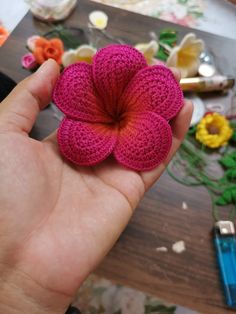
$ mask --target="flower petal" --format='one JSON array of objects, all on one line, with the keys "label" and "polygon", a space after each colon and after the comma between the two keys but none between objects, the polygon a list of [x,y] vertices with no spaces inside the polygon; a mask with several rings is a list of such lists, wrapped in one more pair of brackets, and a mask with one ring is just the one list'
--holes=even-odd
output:
[{"label": "flower petal", "polygon": [[196,58],[196,59],[192,61],[191,66],[185,67],[178,67],[178,69],[179,69],[181,73],[181,77],[183,78],[188,77],[192,77],[196,75],[198,71],[199,67],[199,65],[200,63],[198,58]]},{"label": "flower petal", "polygon": [[180,49],[186,48],[193,45],[197,44],[199,50],[202,51],[204,48],[204,43],[202,39],[198,39],[194,33],[189,33],[185,35],[185,36],[182,40],[179,46],[182,48]]},{"label": "flower petal", "polygon": [[141,43],[136,45],[135,48],[139,50],[144,56],[148,64],[151,65],[153,61],[153,59],[157,53],[158,49],[159,49],[159,45],[157,41],[156,40],[152,40],[148,43]]},{"label": "flower petal", "polygon": [[122,96],[120,100],[120,105],[124,108],[129,111],[150,111],[154,112],[158,114],[167,120],[171,119],[178,113],[181,108],[183,104],[183,94],[180,87],[173,74],[167,67],[160,65],[154,65],[139,71],[129,84],[126,90]]},{"label": "flower petal", "polygon": [[118,161],[125,166],[138,171],[150,170],[158,166],[166,157],[171,147],[172,139],[172,131],[167,121],[157,114],[150,112],[143,113],[132,116],[128,123],[120,132],[117,144],[114,150],[114,155],[117,160]]},{"label": "flower petal", "polygon": [[180,44],[178,45],[182,48],[184,48],[192,44],[192,41],[193,43],[196,39],[196,34],[192,33],[189,33],[185,35],[182,39]]},{"label": "flower petal", "polygon": [[106,13],[102,11],[94,11],[89,14],[89,20],[94,27],[98,29],[103,30],[107,27],[108,19],[108,17]]},{"label": "flower petal", "polygon": [[93,47],[89,45],[84,45],[86,44],[79,46],[77,50],[76,51],[77,61],[84,62],[86,62],[90,64],[92,63],[92,59],[96,52],[96,49]]},{"label": "flower petal", "polygon": [[61,111],[69,117],[89,122],[110,122],[111,118],[105,115],[105,114],[102,110],[102,106],[96,93],[92,78],[92,66],[86,63],[77,63],[71,65],[64,70],[57,82],[54,89],[53,95],[53,99],[55,103]]},{"label": "flower petal", "polygon": [[179,52],[181,48],[177,46],[178,47],[174,47],[171,51],[169,56],[166,62],[167,66],[170,67],[176,67],[178,59],[178,52]]},{"label": "flower petal", "polygon": [[49,39],[50,44],[55,48],[59,50],[63,50],[64,48],[63,42],[58,38],[54,38],[50,40]]},{"label": "flower petal", "polygon": [[76,62],[77,61],[76,58],[76,54],[75,50],[71,49],[63,53],[62,58],[62,63],[64,67],[66,67]]},{"label": "flower petal", "polygon": [[93,76],[95,85],[99,94],[102,98],[106,109],[108,113],[114,113],[114,107],[116,107],[119,99],[125,88],[129,82],[136,73],[143,68],[147,66],[146,61],[144,57],[139,51],[132,47],[127,45],[110,45],[98,51],[93,60]]},{"label": "flower petal", "polygon": [[33,52],[33,53],[38,64],[41,64],[46,61],[46,60],[43,53],[43,48],[41,47],[36,47],[34,51]]},{"label": "flower petal", "polygon": [[40,37],[36,40],[35,45],[36,49],[38,47],[40,47],[44,48],[49,45],[49,40],[45,39],[47,38]]},{"label": "flower petal", "polygon": [[27,47],[28,47],[30,51],[34,51],[36,42],[40,37],[39,35],[34,35],[30,37],[27,39]]},{"label": "flower petal", "polygon": [[97,164],[105,159],[110,155],[113,150],[117,140],[117,131],[105,125],[97,123],[89,123],[72,120],[73,119],[64,118],[60,125],[57,135],[59,147],[61,152],[67,159],[76,164],[88,166]]}]

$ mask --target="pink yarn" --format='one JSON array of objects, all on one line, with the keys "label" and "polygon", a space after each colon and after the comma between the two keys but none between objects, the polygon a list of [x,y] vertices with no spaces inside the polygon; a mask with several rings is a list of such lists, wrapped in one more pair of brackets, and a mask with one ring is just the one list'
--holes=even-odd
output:
[{"label": "pink yarn", "polygon": [[97,164],[113,154],[117,161],[125,166],[138,171],[150,170],[157,166],[166,158],[172,144],[172,132],[168,122],[179,112],[183,104],[183,94],[171,71],[163,65],[148,66],[142,54],[134,48],[126,45],[111,45],[98,51],[94,57],[92,65],[82,62],[71,65],[64,70],[57,82],[53,94],[54,102],[65,115],[58,131],[58,142],[61,153],[69,160],[76,164],[89,166]]}]

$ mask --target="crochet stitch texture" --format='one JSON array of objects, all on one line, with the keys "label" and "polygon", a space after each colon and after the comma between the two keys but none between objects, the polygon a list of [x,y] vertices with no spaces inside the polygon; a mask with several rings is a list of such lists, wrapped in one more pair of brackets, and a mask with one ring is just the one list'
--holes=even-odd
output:
[{"label": "crochet stitch texture", "polygon": [[53,99],[55,103],[65,116],[59,127],[57,135],[60,150],[64,157],[76,164],[87,166],[94,165],[104,160],[112,154],[118,162],[127,167],[139,171],[150,170],[157,166],[166,158],[172,144],[172,131],[168,122],[178,113],[183,104],[183,94],[171,71],[163,65],[148,66],[142,54],[133,47],[125,45],[111,45],[99,50],[94,57],[92,65],[83,62],[72,64],[64,70],[57,82],[53,94]]}]

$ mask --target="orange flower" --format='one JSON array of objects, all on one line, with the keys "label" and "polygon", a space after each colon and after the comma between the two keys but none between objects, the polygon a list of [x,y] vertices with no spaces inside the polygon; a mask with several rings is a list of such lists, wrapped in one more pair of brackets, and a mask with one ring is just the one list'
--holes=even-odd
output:
[{"label": "orange flower", "polygon": [[63,54],[64,50],[63,44],[61,40],[57,38],[55,38],[48,40],[42,37],[41,37],[36,40],[35,47],[33,53],[38,64],[42,64],[45,61],[50,58],[54,59],[58,64],[61,64],[62,62],[61,58]]},{"label": "orange flower", "polygon": [[7,38],[9,34],[7,30],[2,26],[0,26],[0,46],[3,45],[3,44]]}]

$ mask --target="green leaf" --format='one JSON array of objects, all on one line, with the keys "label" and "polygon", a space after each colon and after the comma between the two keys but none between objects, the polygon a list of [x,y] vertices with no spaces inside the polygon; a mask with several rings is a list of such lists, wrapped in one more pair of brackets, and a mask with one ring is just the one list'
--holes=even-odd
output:
[{"label": "green leaf", "polygon": [[231,140],[236,141],[236,132],[234,131],[232,136],[231,139]]},{"label": "green leaf", "polygon": [[228,156],[227,156],[225,157],[224,157],[219,161],[224,167],[229,168],[236,168],[236,162],[232,157]]},{"label": "green leaf", "polygon": [[224,191],[222,195],[216,200],[215,204],[221,206],[227,205],[232,203],[235,204],[236,204],[236,187],[234,186],[232,186]]},{"label": "green leaf", "polygon": [[227,177],[227,178],[233,180],[231,179],[236,179],[236,168],[232,168],[232,169],[227,170],[225,173]]},{"label": "green leaf", "polygon": [[232,202],[233,198],[232,197],[232,190],[228,189],[224,191],[222,196],[223,196],[224,199],[228,204]]},{"label": "green leaf", "polygon": [[[162,29],[159,35],[159,42],[166,45],[170,47],[170,48],[175,46],[177,42],[177,31],[173,29]],[[161,60],[166,61],[169,55],[169,54],[163,46],[159,45],[159,49],[157,53],[156,57]]]},{"label": "green leaf", "polygon": [[226,189],[228,190],[225,190],[221,196],[217,199],[215,203],[216,203],[216,205],[222,206],[227,205],[232,203],[233,199],[232,190],[230,189]]},{"label": "green leaf", "polygon": [[177,42],[177,31],[174,29],[162,29],[159,35],[159,38],[160,42],[167,43],[165,44],[170,44],[171,46],[176,44]]},{"label": "green leaf", "polygon": [[195,126],[191,126],[188,131],[187,133],[191,135],[192,135],[196,133],[197,127]]},{"label": "green leaf", "polygon": [[216,205],[221,206],[227,205],[227,204],[223,197],[221,195],[215,202]]},{"label": "green leaf", "polygon": [[233,151],[233,152],[228,155],[230,157],[236,160],[236,150]]},{"label": "green leaf", "polygon": [[156,56],[157,58],[163,61],[166,61],[168,58],[168,54],[166,53],[164,48],[162,47],[160,47]]},{"label": "green leaf", "polygon": [[234,129],[236,129],[236,121],[235,120],[231,120],[229,121],[230,123],[230,127]]},{"label": "green leaf", "polygon": [[232,199],[232,200],[235,205],[236,201],[236,189],[235,189],[231,191]]},{"label": "green leaf", "polygon": [[54,37],[59,38],[62,40],[64,45],[66,49],[75,49],[83,43],[87,43],[89,41],[88,40],[83,29],[70,27],[71,28],[67,28],[61,25],[59,25],[55,27],[50,31],[42,35],[45,37],[49,39]]}]

